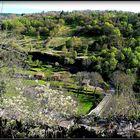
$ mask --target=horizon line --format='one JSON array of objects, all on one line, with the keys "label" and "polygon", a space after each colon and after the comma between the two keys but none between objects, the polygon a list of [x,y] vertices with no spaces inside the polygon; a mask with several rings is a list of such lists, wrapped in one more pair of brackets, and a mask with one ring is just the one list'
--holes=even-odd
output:
[{"label": "horizon line", "polygon": [[[44,11],[46,10],[32,12],[26,13],[25,12],[21,13],[9,12],[4,12],[0,13],[1,14],[20,14],[18,15],[25,14],[36,14],[44,12],[44,13],[53,12],[62,12],[60,11],[68,12],[72,12],[85,11],[93,11],[106,12],[118,12],[131,13],[140,13],[140,12],[129,11],[123,10],[112,10],[108,9],[104,10],[96,10],[86,9],[84,10],[74,10],[70,11],[66,10],[68,11],[64,10],[52,10]],[[31,9],[30,8],[30,10],[31,10]]]}]

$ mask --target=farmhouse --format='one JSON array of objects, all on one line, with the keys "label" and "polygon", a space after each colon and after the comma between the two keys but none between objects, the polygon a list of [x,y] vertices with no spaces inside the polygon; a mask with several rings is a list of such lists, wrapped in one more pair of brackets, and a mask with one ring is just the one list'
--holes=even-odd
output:
[{"label": "farmhouse", "polygon": [[44,73],[40,72],[39,72],[35,74],[34,73],[34,77],[39,80],[41,80],[45,77]]},{"label": "farmhouse", "polygon": [[55,81],[57,81],[61,80],[61,74],[59,73],[54,73],[54,75],[52,75],[52,79]]}]

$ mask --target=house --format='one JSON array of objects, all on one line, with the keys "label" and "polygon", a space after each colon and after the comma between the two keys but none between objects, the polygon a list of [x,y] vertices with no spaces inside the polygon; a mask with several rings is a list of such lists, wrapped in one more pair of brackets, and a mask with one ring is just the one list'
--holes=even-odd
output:
[{"label": "house", "polygon": [[34,74],[34,77],[39,80],[42,80],[45,76],[46,75],[42,72],[37,72],[39,73]]},{"label": "house", "polygon": [[55,81],[60,81],[61,79],[61,74],[59,73],[54,73],[54,75],[52,75],[52,79]]}]

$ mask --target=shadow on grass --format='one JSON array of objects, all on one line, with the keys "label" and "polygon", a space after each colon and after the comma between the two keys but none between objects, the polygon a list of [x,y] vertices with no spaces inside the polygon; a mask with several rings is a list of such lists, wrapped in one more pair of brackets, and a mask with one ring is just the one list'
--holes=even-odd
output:
[{"label": "shadow on grass", "polygon": [[64,89],[65,87],[68,91],[78,94],[80,94],[92,96],[98,95],[96,92],[92,91],[90,91],[82,89],[83,90],[77,89],[70,87],[65,86]]}]

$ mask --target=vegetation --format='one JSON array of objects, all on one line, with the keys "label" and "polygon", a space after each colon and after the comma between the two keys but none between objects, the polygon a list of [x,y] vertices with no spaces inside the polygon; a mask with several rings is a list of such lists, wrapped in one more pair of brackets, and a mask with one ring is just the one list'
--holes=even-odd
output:
[{"label": "vegetation", "polygon": [[[87,114],[98,105],[105,96],[109,96],[111,101],[110,101],[108,106],[103,108],[103,117],[121,116],[126,116],[135,119],[140,119],[140,95],[139,97],[140,88],[140,13],[135,13],[118,11],[88,11],[56,12],[45,12],[33,14],[11,15],[10,14],[4,15],[1,21],[0,48],[0,98],[1,100],[0,111],[2,119],[1,122],[6,121],[8,122],[2,125],[4,127],[8,125],[8,137],[41,137],[46,136],[46,127],[50,125],[59,125],[61,119],[70,119],[74,117],[77,118]],[[30,123],[37,124],[37,128],[30,128],[23,131],[18,131],[17,127],[18,123],[21,123],[19,128],[29,127]],[[16,129],[16,133],[12,132]],[[8,16],[10,18],[3,18]]]}]

